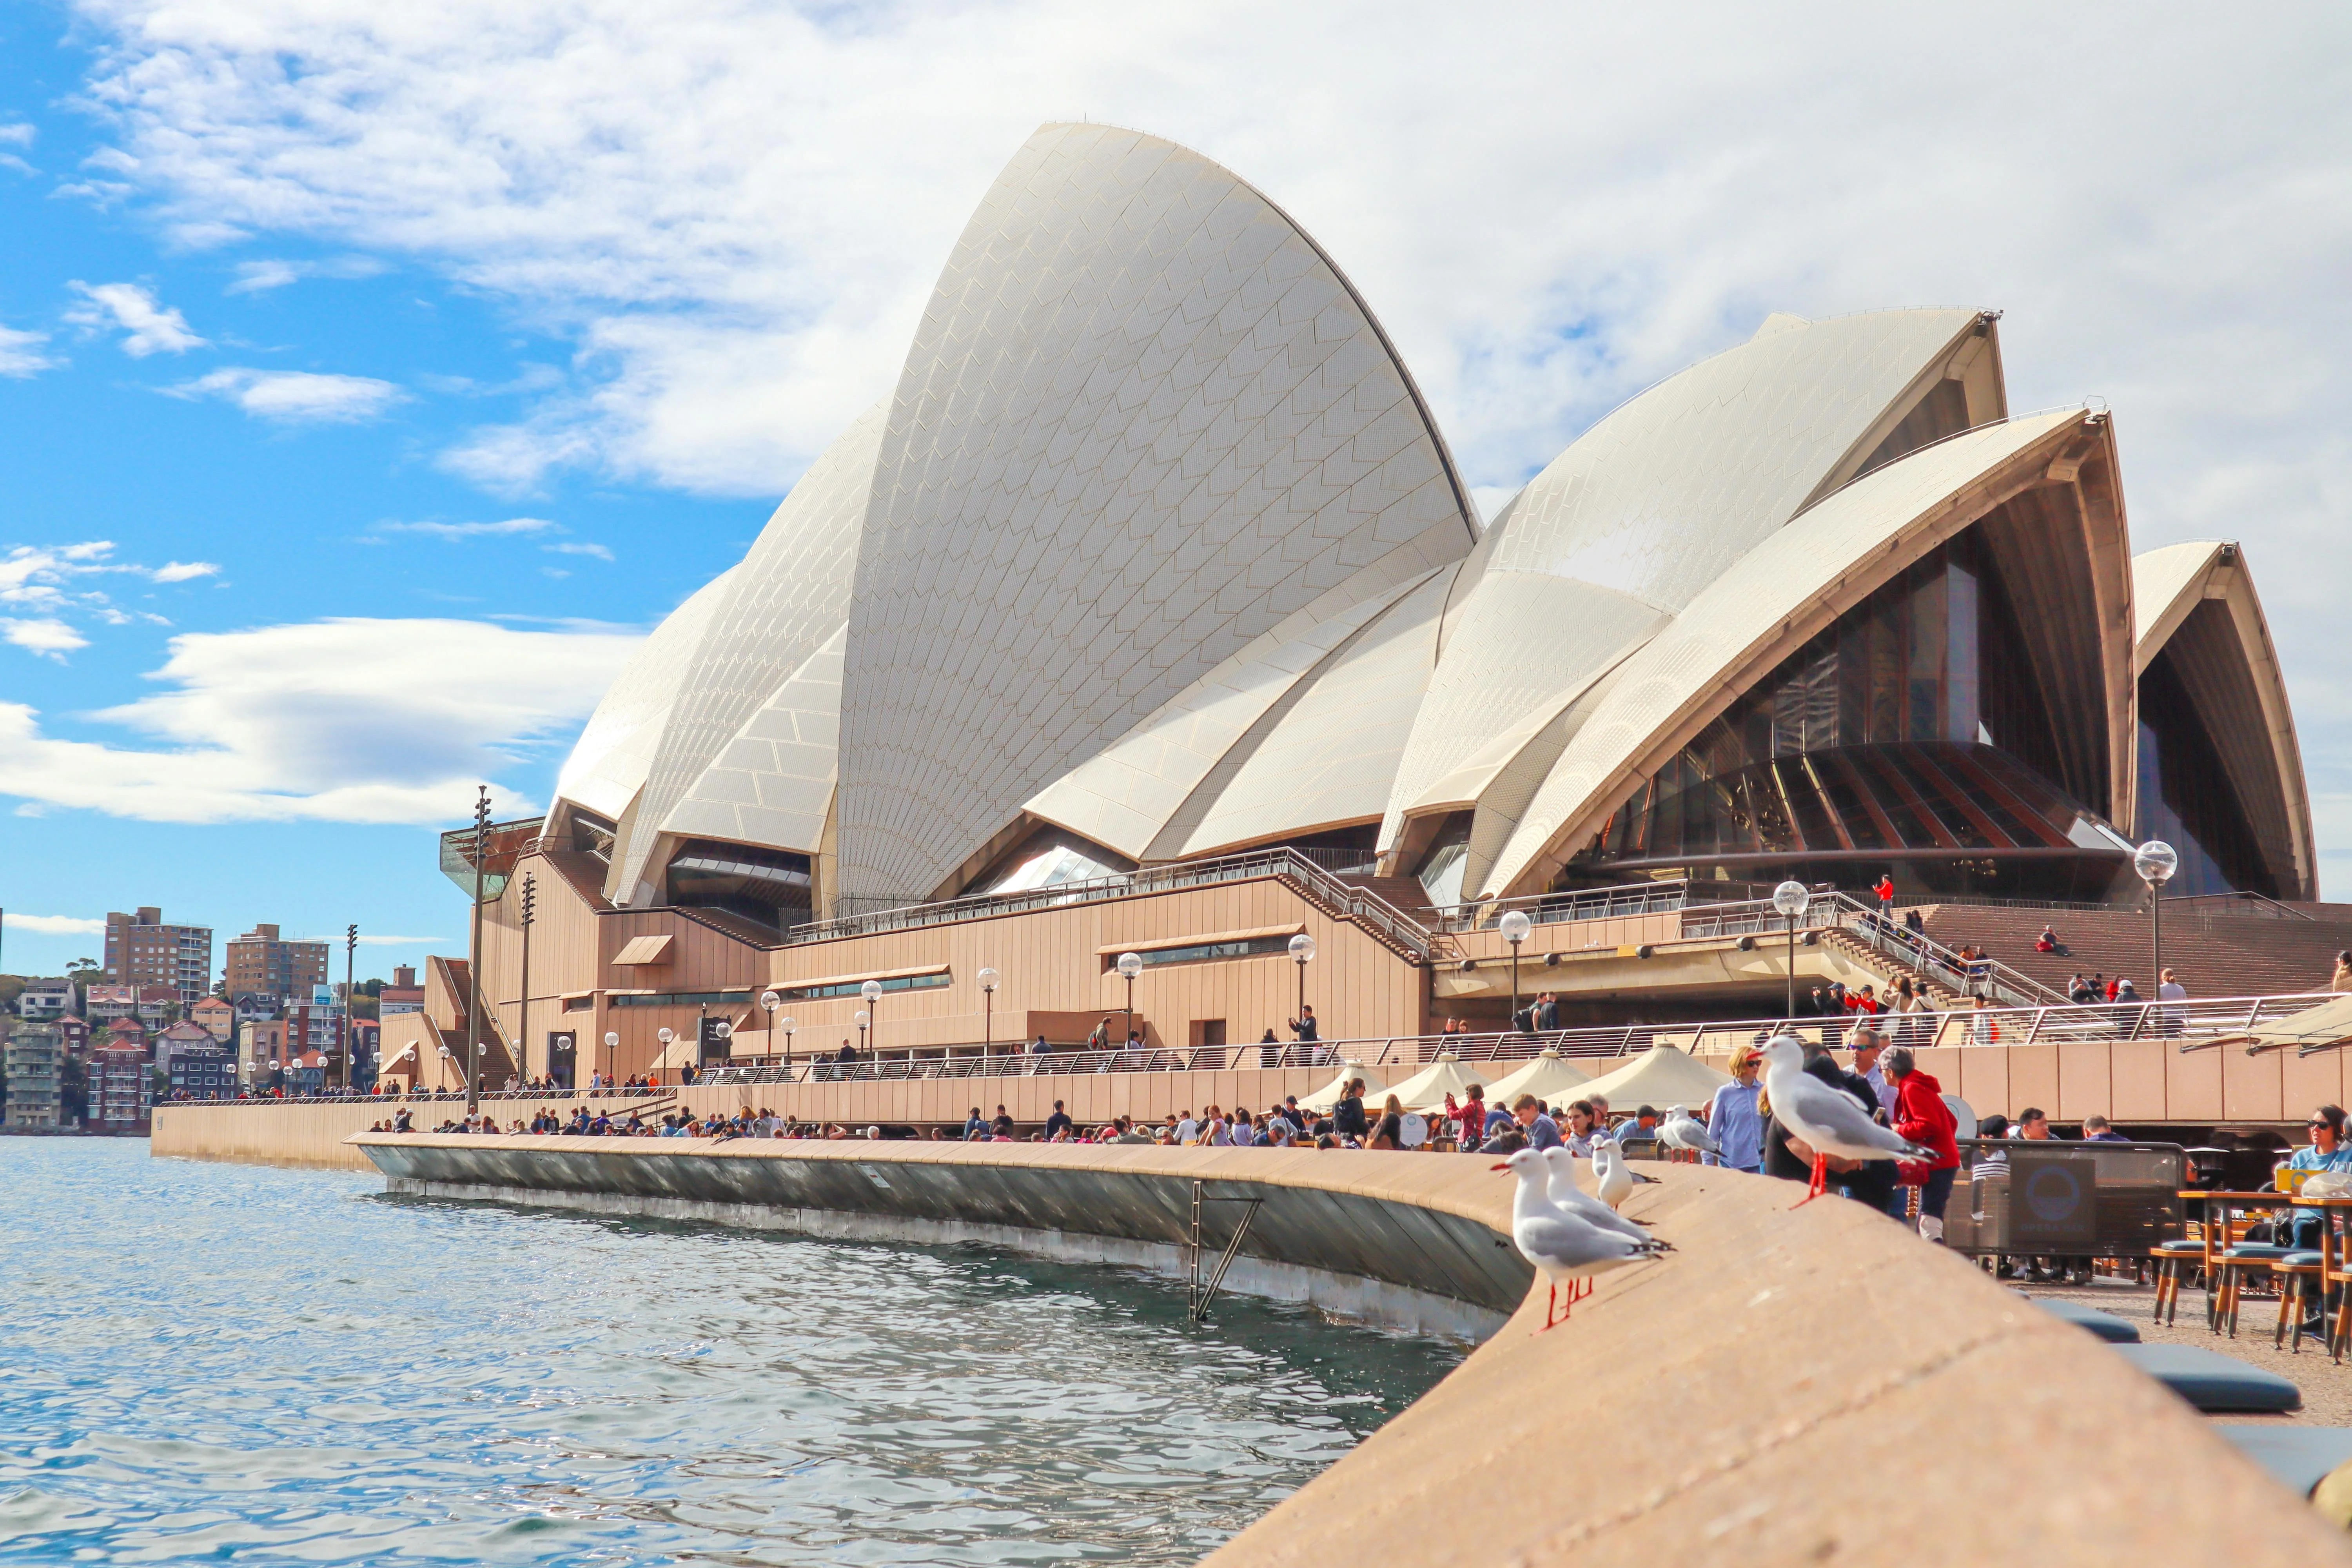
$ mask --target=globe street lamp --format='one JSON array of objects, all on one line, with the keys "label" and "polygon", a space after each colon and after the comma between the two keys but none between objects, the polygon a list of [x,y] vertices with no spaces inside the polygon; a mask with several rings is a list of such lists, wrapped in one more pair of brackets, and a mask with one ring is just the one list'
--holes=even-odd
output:
[{"label": "globe street lamp", "polygon": [[2161,887],[2178,872],[2179,857],[2174,847],[2162,840],[2152,840],[2138,847],[2133,857],[2133,868],[2148,888],[2151,925],[2151,994],[2160,997],[2162,982],[2160,921]]},{"label": "globe street lamp", "polygon": [[999,972],[992,967],[982,967],[977,977],[983,994],[984,1008],[983,1040],[983,1063],[991,1053],[992,1046],[992,1001],[1001,979]]},{"label": "globe street lamp", "polygon": [[1133,1010],[1133,987],[1144,966],[1142,957],[1133,951],[1119,955],[1116,962],[1116,970],[1126,981],[1125,1037],[1120,1046],[1123,1050],[1127,1040],[1132,1040],[1135,1035]]},{"label": "globe street lamp", "polygon": [[1787,1017],[1794,1019],[1794,973],[1797,921],[1808,910],[1811,896],[1803,885],[1791,879],[1777,884],[1771,896],[1772,907],[1788,920]]},{"label": "globe street lamp", "polygon": [[[884,989],[878,981],[868,979],[860,986],[860,995],[866,1004],[871,1017],[878,1021],[878,1003]],[[878,1022],[874,1023],[872,1037],[874,1052],[878,1053],[879,1037]]]},{"label": "globe street lamp", "polygon": [[[666,1026],[656,1030],[656,1038],[661,1049],[656,1058],[656,1068],[667,1060],[670,1047],[677,1038],[675,1032]],[[607,1089],[613,1088],[612,1075],[608,1073]]]},{"label": "globe street lamp", "polygon": [[790,1016],[785,1016],[778,1021],[785,1035],[785,1047],[782,1064],[786,1072],[786,1079],[790,1082],[793,1067],[793,1044],[795,1028],[795,1019]]},{"label": "globe street lamp", "polygon": [[1307,1007],[1305,1001],[1307,967],[1315,956],[1317,946],[1312,935],[1301,932],[1292,936],[1287,944],[1287,951],[1296,964],[1297,982],[1297,1009],[1294,1022],[1294,1031],[1303,1039]]},{"label": "globe street lamp", "polygon": [[858,1031],[858,1042],[859,1053],[862,1057],[866,1054],[867,1033],[871,1020],[868,1011],[861,1010],[854,1015],[854,1023]]},{"label": "globe street lamp", "polygon": [[603,1079],[608,1083],[613,1074],[615,1054],[621,1038],[617,1032],[608,1031],[604,1036],[604,1044],[607,1052],[607,1060]]},{"label": "globe street lamp", "polygon": [[1532,931],[1532,920],[1525,911],[1512,910],[1504,915],[1499,921],[1500,932],[1511,947],[1511,993],[1510,1028],[1516,1030],[1518,1026],[1520,983],[1519,964],[1521,945]]},{"label": "globe street lamp", "polygon": [[769,1016],[769,1044],[772,1051],[776,1024],[776,1015],[782,1004],[782,998],[776,991],[770,989],[762,992],[759,998],[759,1004]]}]

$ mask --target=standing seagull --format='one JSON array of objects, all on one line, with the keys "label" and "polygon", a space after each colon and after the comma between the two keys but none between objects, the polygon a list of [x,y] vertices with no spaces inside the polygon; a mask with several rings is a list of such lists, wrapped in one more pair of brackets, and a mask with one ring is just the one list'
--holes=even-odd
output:
[{"label": "standing seagull", "polygon": [[1814,1152],[1813,1173],[1807,1196],[1791,1207],[1807,1204],[1824,1191],[1828,1156],[1860,1161],[1895,1160],[1933,1161],[1934,1152],[1911,1143],[1891,1130],[1878,1125],[1853,1098],[1803,1071],[1803,1047],[1796,1037],[1783,1035],[1771,1040],[1764,1049],[1766,1096],[1774,1117]]},{"label": "standing seagull", "polygon": [[1574,1178],[1574,1156],[1562,1145],[1541,1152],[1549,1173],[1548,1195],[1554,1205],[1601,1228],[1637,1241],[1652,1240],[1651,1233],[1638,1222],[1617,1213],[1602,1201],[1582,1190]]},{"label": "standing seagull", "polygon": [[1677,1105],[1671,1108],[1660,1129],[1659,1140],[1668,1147],[1694,1153],[1720,1153],[1720,1147],[1703,1123],[1690,1116],[1685,1106]]},{"label": "standing seagull", "polygon": [[1592,1157],[1596,1174],[1598,1197],[1612,1210],[1619,1210],[1634,1187],[1634,1177],[1621,1157],[1619,1146],[1613,1138],[1599,1138],[1592,1142]]},{"label": "standing seagull", "polygon": [[[1513,1173],[1519,1179],[1513,1204],[1512,1240],[1523,1257],[1546,1274],[1551,1283],[1546,1321],[1538,1333],[1566,1321],[1575,1300],[1578,1283],[1597,1273],[1657,1256],[1664,1247],[1654,1240],[1637,1241],[1601,1228],[1554,1205],[1545,1193],[1549,1173],[1541,1151],[1523,1149],[1492,1168]],[[1572,1287],[1568,1311],[1559,1311],[1559,1287],[1564,1280]]]}]

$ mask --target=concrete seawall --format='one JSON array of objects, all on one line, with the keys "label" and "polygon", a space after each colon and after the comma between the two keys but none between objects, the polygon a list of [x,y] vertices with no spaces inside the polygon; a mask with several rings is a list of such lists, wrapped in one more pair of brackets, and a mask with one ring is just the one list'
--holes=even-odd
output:
[{"label": "concrete seawall", "polygon": [[1429,1155],[1024,1145],[842,1144],[362,1136],[353,1143],[406,1191],[782,1226],[855,1237],[994,1240],[1067,1256],[1157,1262],[1184,1239],[1192,1189],[1263,1199],[1234,1282],[1393,1321],[1425,1310],[1434,1330],[1513,1316],[1439,1387],[1210,1559],[1221,1568],[1326,1567],[1338,1542],[1377,1542],[1377,1557],[1422,1563],[1655,1563],[1700,1552],[1744,1563],[1947,1563],[2245,1561],[2352,1563],[2352,1546],[2205,1426],[2189,1408],[2084,1332],[2048,1318],[1967,1264],[1852,1204],[1830,1199],[1791,1211],[1790,1185],[1691,1167],[1661,1167],[1627,1205],[1679,1248],[1664,1262],[1603,1278],[1567,1326],[1536,1335],[1546,1294],[1505,1239],[1512,1184],[1479,1160]]}]

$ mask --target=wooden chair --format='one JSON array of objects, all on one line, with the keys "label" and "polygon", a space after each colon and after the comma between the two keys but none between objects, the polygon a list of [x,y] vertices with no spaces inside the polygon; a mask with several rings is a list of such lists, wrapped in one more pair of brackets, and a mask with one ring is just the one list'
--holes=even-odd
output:
[{"label": "wooden chair", "polygon": [[2221,1251],[2214,1263],[2220,1273],[2213,1325],[2218,1332],[2225,1326],[2228,1337],[2236,1338],[2240,1306],[2245,1277],[2251,1271],[2270,1271],[2274,1264],[2293,1255],[2295,1249],[2278,1245],[2240,1242]]},{"label": "wooden chair", "polygon": [[2279,1315],[2274,1335],[2274,1348],[2287,1342],[2292,1319],[2293,1343],[2290,1353],[2298,1353],[2305,1319],[2314,1300],[2325,1303],[2327,1257],[2321,1251],[2294,1251],[2270,1263],[2271,1272],[2279,1284]]},{"label": "wooden chair", "polygon": [[[2160,1244],[2148,1253],[2155,1268],[2156,1290],[2152,1321],[2170,1326],[2177,1312],[2179,1297],[2185,1275],[2192,1269],[2210,1282],[2202,1226],[2191,1226],[2200,1235]],[[2212,1316],[2209,1306],[2209,1327]]]}]

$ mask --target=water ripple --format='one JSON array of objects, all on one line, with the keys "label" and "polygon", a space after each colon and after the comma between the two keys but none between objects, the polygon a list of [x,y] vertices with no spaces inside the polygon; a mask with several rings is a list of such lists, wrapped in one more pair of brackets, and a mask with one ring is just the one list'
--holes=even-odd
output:
[{"label": "water ripple", "polygon": [[992,1564],[1193,1562],[1360,1441],[1454,1363],[1446,1347],[1328,1322],[1304,1310],[1235,1299],[1205,1331],[1184,1324],[1181,1290],[1128,1271],[1054,1265],[984,1249],[871,1246],[385,1196],[373,1177],[148,1160],[143,1142],[0,1138],[9,1312],[0,1315],[0,1563],[335,1564]]}]

